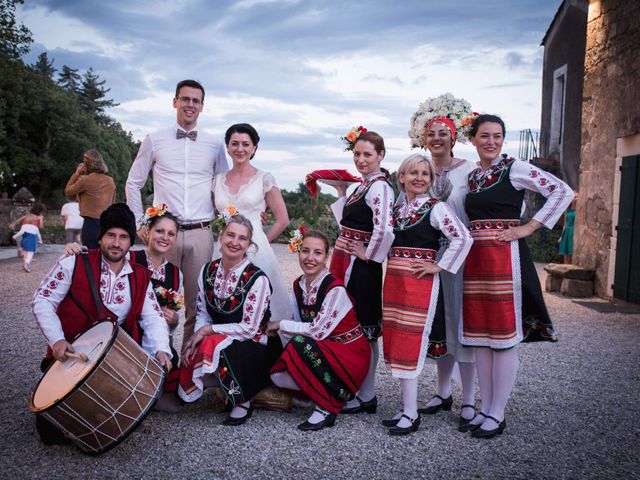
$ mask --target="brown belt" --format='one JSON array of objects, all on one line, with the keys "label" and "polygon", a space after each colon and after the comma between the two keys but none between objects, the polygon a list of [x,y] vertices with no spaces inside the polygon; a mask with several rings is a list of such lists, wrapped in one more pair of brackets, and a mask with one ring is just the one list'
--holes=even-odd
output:
[{"label": "brown belt", "polygon": [[205,222],[200,222],[189,224],[179,224],[178,227],[179,230],[188,230],[204,228],[209,227],[211,223],[211,221],[203,221]]}]

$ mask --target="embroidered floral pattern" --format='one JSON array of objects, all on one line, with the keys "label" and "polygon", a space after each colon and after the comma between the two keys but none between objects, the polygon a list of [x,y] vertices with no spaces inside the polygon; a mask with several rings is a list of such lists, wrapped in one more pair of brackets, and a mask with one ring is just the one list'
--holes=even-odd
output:
[{"label": "embroidered floral pattern", "polygon": [[430,199],[420,205],[420,199],[416,198],[410,202],[394,207],[392,217],[392,222],[394,230],[403,230],[408,229],[422,222],[428,215],[434,205],[438,203],[438,200],[434,199]]},{"label": "embroidered floral pattern", "polygon": [[476,193],[492,187],[502,182],[507,177],[511,166],[515,159],[504,154],[503,157],[499,162],[485,170],[479,167],[474,170],[469,174],[468,181],[470,193]]},{"label": "embroidered floral pattern", "polygon": [[[232,313],[244,304],[246,295],[258,274],[262,272],[258,268],[252,265],[248,267],[241,273],[233,269],[225,275],[220,259],[210,263],[207,270],[204,272],[205,282],[210,288],[205,288],[205,295],[208,305],[215,310],[221,313]],[[246,308],[254,309],[257,298],[253,293],[246,300],[249,303]]]}]

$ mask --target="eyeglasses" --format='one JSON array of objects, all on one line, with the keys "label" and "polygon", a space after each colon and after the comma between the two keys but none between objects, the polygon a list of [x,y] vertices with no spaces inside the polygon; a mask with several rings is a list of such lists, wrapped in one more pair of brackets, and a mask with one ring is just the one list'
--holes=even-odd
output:
[{"label": "eyeglasses", "polygon": [[186,96],[182,96],[178,97],[178,99],[181,103],[186,104],[192,103],[197,106],[202,104],[202,100],[198,98],[194,98]]}]

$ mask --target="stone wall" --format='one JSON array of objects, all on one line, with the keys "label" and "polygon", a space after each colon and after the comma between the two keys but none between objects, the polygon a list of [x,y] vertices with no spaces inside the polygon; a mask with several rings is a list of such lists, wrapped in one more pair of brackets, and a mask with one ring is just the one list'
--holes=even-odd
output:
[{"label": "stone wall", "polygon": [[616,142],[618,138],[640,133],[640,36],[640,2],[621,0],[590,1],[589,7],[583,95],[580,197],[577,208],[574,263],[595,270],[595,290],[598,295],[609,294],[608,275],[612,225],[614,221],[614,183],[616,160]]},{"label": "stone wall", "polygon": [[[570,185],[574,190],[578,189],[580,162],[582,102],[583,92],[584,62],[588,2],[584,0],[565,0],[543,40],[544,52],[540,141],[540,166],[546,170],[556,174]],[[555,71],[566,66],[565,77],[564,107],[562,112],[562,136],[553,142],[551,133]]]}]

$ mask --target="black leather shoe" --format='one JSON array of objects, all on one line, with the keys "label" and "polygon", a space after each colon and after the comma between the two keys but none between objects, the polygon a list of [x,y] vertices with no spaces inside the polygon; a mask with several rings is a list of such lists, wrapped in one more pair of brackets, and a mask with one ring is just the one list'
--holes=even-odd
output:
[{"label": "black leather shoe", "polygon": [[[459,426],[462,426],[470,422],[475,416],[475,406],[470,404],[463,404],[461,408],[461,415],[459,419]],[[462,416],[462,410],[465,408],[470,408],[474,410],[474,415],[471,419],[467,419],[463,417]]]},{"label": "black leather shoe", "polygon": [[359,404],[354,407],[347,408],[347,407],[342,408],[340,413],[345,414],[352,414],[364,412],[371,414],[376,413],[378,402],[376,395],[371,400],[364,402],[357,396],[355,397]]},{"label": "black leather shoe", "polygon": [[435,395],[434,398],[439,398],[441,401],[441,403],[437,405],[419,408],[417,412],[424,414],[430,414],[428,415],[434,414],[440,411],[440,410],[449,411],[451,410],[453,401],[451,395],[445,399],[438,395]]},{"label": "black leather shoe", "polygon": [[404,414],[403,414],[401,418],[407,418],[411,423],[409,426],[405,427],[394,426],[389,429],[388,433],[394,436],[405,435],[417,431],[419,426],[421,422],[421,418],[419,414],[418,414],[417,418],[413,419]]},{"label": "black leather shoe", "polygon": [[242,417],[231,417],[230,415],[220,424],[228,426],[238,426],[244,424],[252,415],[252,411],[251,407],[246,407],[243,405],[237,405],[237,406],[246,410],[247,414]]},{"label": "black leather shoe", "polygon": [[478,428],[472,431],[471,435],[476,438],[492,438],[498,435],[502,434],[506,426],[506,421],[504,418],[502,422],[500,422],[495,418],[491,416],[485,417],[492,420],[498,424],[498,426],[491,430],[485,430],[481,428]]},{"label": "black leather shoe", "polygon": [[311,423],[306,421],[298,425],[298,429],[305,431],[316,431],[334,426],[335,421],[337,417],[337,413],[332,413],[321,411],[317,409],[315,411],[320,413],[324,416],[323,420],[317,423]]},{"label": "black leather shoe", "polygon": [[458,431],[463,432],[472,432],[478,429],[479,428],[481,424],[472,424],[471,422],[479,415],[486,418],[487,417],[484,413],[480,412],[478,412],[471,420],[465,421],[467,422],[463,424],[459,424]]},{"label": "black leather shoe", "polygon": [[400,417],[397,418],[385,419],[381,421],[381,424],[385,427],[393,427],[399,422],[400,418]]}]

